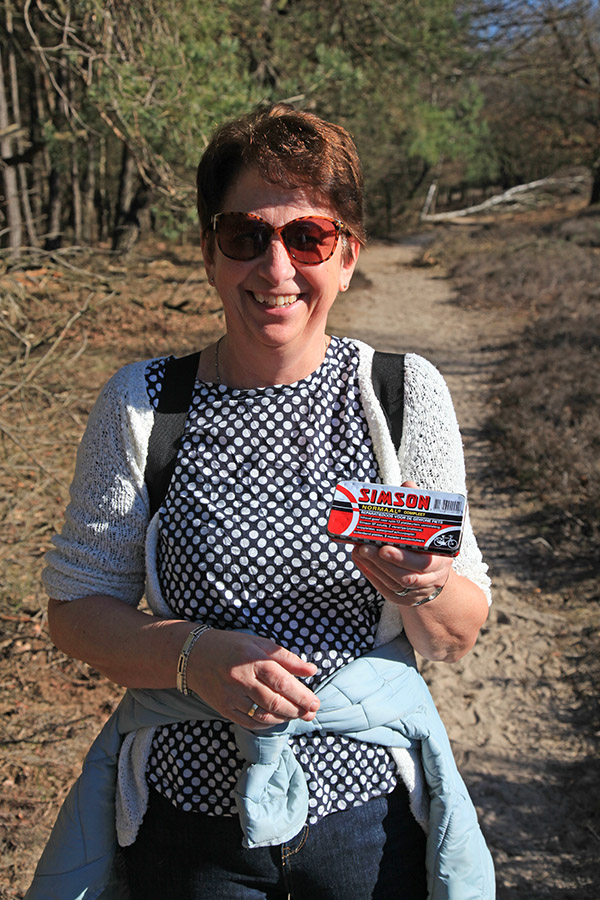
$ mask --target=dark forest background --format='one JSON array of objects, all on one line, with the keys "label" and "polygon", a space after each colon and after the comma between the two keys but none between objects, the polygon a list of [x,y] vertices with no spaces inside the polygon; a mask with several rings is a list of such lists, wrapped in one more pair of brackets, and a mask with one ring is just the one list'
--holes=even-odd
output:
[{"label": "dark forest background", "polygon": [[0,14],[0,245],[14,257],[29,248],[103,245],[118,252],[127,251],[145,232],[173,238],[194,228],[194,169],[213,126],[260,103],[286,100],[345,125],[354,134],[366,170],[369,232],[375,236],[388,236],[423,206],[425,195],[435,185],[438,209],[476,201],[516,185],[585,166],[591,187],[590,203],[600,201],[600,9],[597,0],[403,0],[176,0],[25,0],[2,0]]}]

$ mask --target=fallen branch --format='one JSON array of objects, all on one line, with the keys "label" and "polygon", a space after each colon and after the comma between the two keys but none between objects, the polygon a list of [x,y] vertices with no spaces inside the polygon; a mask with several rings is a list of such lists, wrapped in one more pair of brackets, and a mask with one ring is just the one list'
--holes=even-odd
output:
[{"label": "fallen branch", "polygon": [[433,214],[428,214],[435,191],[434,184],[430,187],[424,207],[420,217],[422,221],[430,222],[445,221],[467,216],[493,208],[499,205],[513,203],[515,197],[522,199],[527,193],[534,192],[538,189],[563,184],[572,184],[585,181],[585,176],[574,176],[562,178],[547,178],[516,186],[479,204],[458,210]]},{"label": "fallen branch", "polygon": [[9,622],[28,623],[32,622],[37,616],[38,618],[39,613],[28,615],[15,615],[0,613],[0,620]]}]

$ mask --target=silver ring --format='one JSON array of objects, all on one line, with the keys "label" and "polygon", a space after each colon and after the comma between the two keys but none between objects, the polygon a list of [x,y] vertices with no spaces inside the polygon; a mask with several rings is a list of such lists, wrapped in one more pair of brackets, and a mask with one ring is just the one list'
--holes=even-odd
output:
[{"label": "silver ring", "polygon": [[259,707],[258,703],[253,703],[250,709],[248,710],[247,715],[250,717],[254,717],[255,714]]},{"label": "silver ring", "polygon": [[400,597],[406,596],[407,594],[411,592],[412,588],[405,588],[405,589],[398,591],[393,591],[394,594]]}]

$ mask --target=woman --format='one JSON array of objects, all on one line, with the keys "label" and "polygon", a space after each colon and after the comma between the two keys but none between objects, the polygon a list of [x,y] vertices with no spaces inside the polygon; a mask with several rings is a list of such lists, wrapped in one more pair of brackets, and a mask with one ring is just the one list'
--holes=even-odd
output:
[{"label": "woman", "polygon": [[[290,737],[290,746],[308,785],[308,818],[300,831],[278,845],[244,847],[233,792],[243,761],[232,735],[236,725],[255,734],[291,722],[312,723],[321,703],[315,692],[322,681],[403,629],[414,649],[429,659],[453,662],[471,649],[488,610],[488,578],[469,526],[457,560],[388,547],[350,547],[329,541],[325,529],[328,505],[339,480],[390,481],[390,474],[431,489],[464,490],[462,452],[455,418],[443,379],[425,360],[410,354],[405,363],[405,431],[398,463],[387,436],[377,432],[367,374],[371,348],[326,335],[327,315],[339,291],[347,290],[365,237],[362,222],[362,176],[354,144],[343,129],[282,104],[222,126],[208,146],[198,169],[198,201],[205,266],[225,309],[226,335],[202,352],[174,477],[153,526],[157,544],[143,561],[149,518],[144,473],[148,438],[165,371],[165,359],[126,367],[109,382],[93,411],[80,451],[65,527],[48,556],[49,627],[55,645],[127,687],[192,691],[219,715],[218,719],[179,721],[132,735],[126,750],[149,797],[141,826],[129,793],[131,779],[122,755],[117,823],[132,898],[318,898],[425,897],[425,834],[410,809],[409,795],[391,752],[385,746],[319,730]],[[153,619],[136,608],[143,592],[146,565],[157,576]]]}]

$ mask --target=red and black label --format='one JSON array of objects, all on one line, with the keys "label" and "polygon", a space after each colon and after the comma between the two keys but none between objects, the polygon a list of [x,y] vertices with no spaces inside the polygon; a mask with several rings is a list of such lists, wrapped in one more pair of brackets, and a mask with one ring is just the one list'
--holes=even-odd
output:
[{"label": "red and black label", "polygon": [[466,505],[465,495],[369,483],[346,481],[337,485],[328,521],[327,531],[331,539],[356,543],[371,542],[382,544],[394,544],[428,553],[455,556],[459,553]]}]

